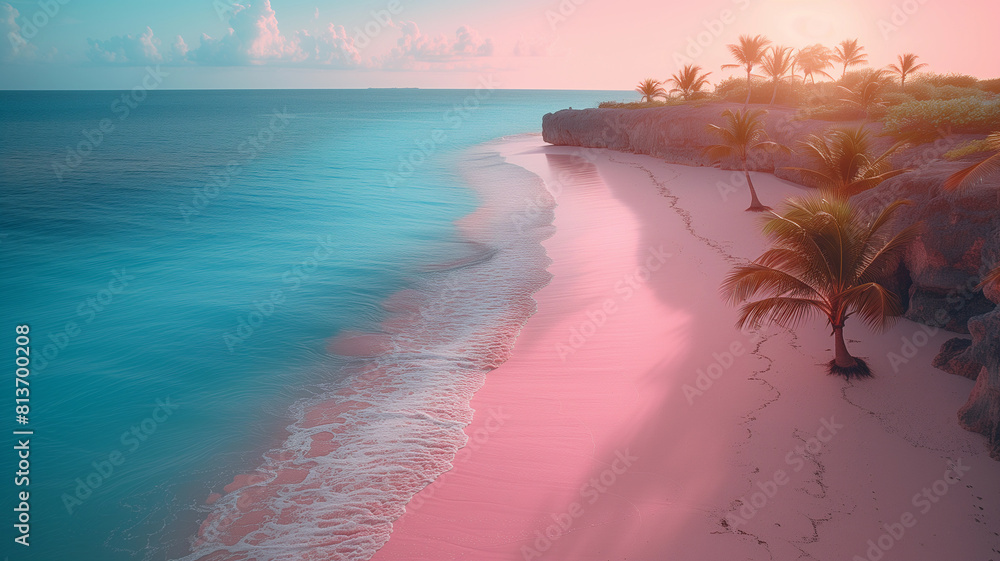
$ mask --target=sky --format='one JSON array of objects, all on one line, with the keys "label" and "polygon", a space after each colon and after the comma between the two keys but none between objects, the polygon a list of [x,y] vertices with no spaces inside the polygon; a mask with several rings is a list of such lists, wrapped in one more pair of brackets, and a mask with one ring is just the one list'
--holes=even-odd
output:
[{"label": "sky", "polygon": [[777,44],[798,48],[819,42],[832,47],[844,39],[859,38],[873,66],[888,66],[901,53],[916,52],[929,71],[971,74],[981,78],[1000,77],[1000,33],[996,32],[1000,3],[995,0],[701,0],[682,3],[669,0],[506,0],[502,1],[409,0],[0,0],[0,89],[129,89],[140,84],[153,68],[162,79],[160,87],[172,89],[229,88],[353,88],[380,87],[475,88],[485,80],[500,88],[629,90],[643,78],[665,79],[689,62],[704,67],[712,83],[739,72],[719,68],[730,60],[725,46],[744,34],[763,34]]}]

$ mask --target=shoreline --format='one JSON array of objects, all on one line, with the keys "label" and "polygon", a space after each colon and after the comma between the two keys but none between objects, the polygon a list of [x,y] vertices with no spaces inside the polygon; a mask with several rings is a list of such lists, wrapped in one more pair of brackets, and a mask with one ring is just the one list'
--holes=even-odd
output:
[{"label": "shoreline", "polygon": [[[455,236],[446,240],[451,251],[430,254],[407,287],[379,302],[386,315],[372,331],[344,330],[325,341],[326,351],[343,359],[339,381],[318,387],[313,396],[294,403],[283,442],[263,454],[262,460],[206,499],[208,514],[201,523],[185,561],[237,561],[249,559],[298,559],[296,553],[283,551],[291,544],[312,549],[325,558],[369,559],[390,536],[391,522],[400,516],[413,494],[449,470],[456,455],[468,442],[463,428],[472,421],[471,399],[483,383],[487,372],[508,359],[518,332],[537,307],[531,296],[549,281],[548,261],[540,242],[551,233],[551,200],[540,181],[521,168],[503,163],[495,153],[470,153],[466,174],[479,178],[474,184],[494,187],[478,193],[478,206],[452,222]],[[514,223],[524,199],[539,205],[535,212]]]},{"label": "shoreline", "polygon": [[[394,525],[389,541],[371,559],[644,559],[668,553],[679,559],[712,558],[785,559],[807,554],[819,559],[860,557],[889,530],[903,528],[900,538],[888,537],[893,554],[911,559],[986,558],[1000,550],[1000,507],[987,499],[1000,494],[1000,468],[989,458],[982,437],[958,428],[954,418],[973,382],[934,369],[929,362],[947,332],[925,336],[911,361],[893,368],[887,356],[923,329],[905,319],[884,334],[869,333],[860,323],[848,324],[849,346],[872,364],[876,379],[853,384],[822,373],[833,343],[821,321],[810,322],[794,333],[775,327],[757,336],[734,329],[736,311],[717,298],[715,288],[734,261],[755,258],[764,247],[755,216],[744,212],[746,193],[739,190],[727,199],[714,186],[727,183],[731,172],[666,164],[651,157],[603,150],[545,146],[539,136],[510,138],[492,146],[508,161],[542,177],[556,201],[555,234],[542,242],[551,261],[552,281],[533,295],[539,308],[523,327],[510,360],[491,372],[471,403],[476,412],[453,468],[418,493]],[[941,479],[951,460],[969,469],[925,510],[910,499]],[[801,188],[766,174],[754,174],[764,204],[775,204]],[[900,519],[908,513],[914,517],[917,532]]]}]

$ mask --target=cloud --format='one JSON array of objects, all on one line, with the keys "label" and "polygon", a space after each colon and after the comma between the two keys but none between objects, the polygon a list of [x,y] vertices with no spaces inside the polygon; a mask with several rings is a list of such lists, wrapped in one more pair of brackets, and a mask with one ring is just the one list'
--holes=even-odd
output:
[{"label": "cloud", "polygon": [[0,32],[3,36],[0,42],[0,61],[14,61],[20,59],[27,60],[35,58],[37,50],[25,37],[20,26],[16,21],[20,14],[10,3],[1,3],[0,8]]},{"label": "cloud", "polygon": [[179,61],[186,59],[189,48],[182,36],[178,35],[175,40],[172,46],[172,58]]},{"label": "cloud", "polygon": [[477,57],[488,57],[493,55],[494,45],[491,38],[482,39],[476,31],[465,25],[457,28],[454,40],[444,35],[424,35],[414,21],[404,21],[397,25],[403,33],[390,53],[378,59],[378,66],[395,69],[409,69],[430,67],[431,64],[451,63]]},{"label": "cloud", "polygon": [[[255,1],[246,5],[234,4],[228,14],[228,29],[225,35],[214,37],[202,33],[198,47],[189,47],[181,36],[176,37],[169,49],[160,50],[161,42],[149,27],[139,36],[126,35],[113,37],[104,41],[89,39],[88,57],[95,62],[114,64],[191,63],[207,66],[273,65],[278,66],[311,66],[329,68],[377,68],[400,69],[423,68],[457,68],[478,58],[493,56],[494,46],[492,38],[483,38],[473,29],[465,25],[458,28],[453,37],[423,34],[415,22],[409,21],[384,23],[385,29],[399,31],[402,35],[390,52],[379,57],[363,58],[361,52],[372,39],[367,36],[361,44],[340,25],[330,24],[320,30],[301,30],[288,34],[282,33],[270,0]],[[313,14],[318,18],[318,8]]]},{"label": "cloud", "polygon": [[530,40],[525,39],[523,36],[519,36],[513,50],[513,55],[520,57],[540,57],[551,56],[553,53],[553,45],[554,41],[552,38],[536,37]]},{"label": "cloud", "polygon": [[330,24],[324,32],[314,35],[304,30],[296,33],[293,41],[295,56],[298,62],[309,63],[341,68],[347,68],[358,67],[362,65],[361,55],[353,39],[349,37],[343,26]]},{"label": "cloud", "polygon": [[189,58],[197,62],[212,65],[235,65],[258,64],[290,58],[295,54],[291,44],[280,32],[276,16],[269,0],[265,0],[261,3],[249,4],[245,6],[237,4],[233,5],[234,10],[230,17],[228,34],[218,38],[213,38],[204,33],[201,38],[200,46],[189,54]]},{"label": "cloud", "polygon": [[152,64],[163,62],[165,58],[159,53],[160,40],[155,37],[152,29],[148,26],[143,34],[137,36],[129,35],[114,36],[106,40],[87,39],[89,47],[87,55],[93,62],[103,63],[137,65]]}]

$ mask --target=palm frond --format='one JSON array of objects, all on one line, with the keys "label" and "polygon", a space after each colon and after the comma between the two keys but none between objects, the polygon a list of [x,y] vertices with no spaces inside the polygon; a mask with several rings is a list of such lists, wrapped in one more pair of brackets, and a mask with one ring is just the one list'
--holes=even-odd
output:
[{"label": "palm frond", "polygon": [[899,297],[878,283],[872,282],[852,287],[840,295],[842,301],[847,309],[851,310],[852,314],[858,315],[867,326],[874,331],[883,331],[891,325],[893,319],[901,315],[903,311]]},{"label": "palm frond", "polygon": [[948,177],[943,186],[945,190],[953,191],[966,188],[976,184],[994,175],[1000,174],[1000,151],[982,161],[961,170]]},{"label": "palm frond", "polygon": [[769,294],[777,296],[809,297],[819,301],[823,297],[815,289],[800,279],[784,271],[756,263],[752,263],[737,268],[728,275],[722,285],[722,291],[727,297],[730,304],[737,304],[748,300],[758,294]]},{"label": "palm frond", "polygon": [[977,287],[981,289],[989,285],[994,285],[1000,287],[1000,266],[997,266],[985,275],[981,280]]},{"label": "palm frond", "polygon": [[771,297],[747,303],[741,307],[740,314],[736,326],[741,329],[745,327],[758,327],[766,322],[772,322],[785,327],[792,327],[818,312],[824,313],[822,302],[806,298],[780,297]]}]

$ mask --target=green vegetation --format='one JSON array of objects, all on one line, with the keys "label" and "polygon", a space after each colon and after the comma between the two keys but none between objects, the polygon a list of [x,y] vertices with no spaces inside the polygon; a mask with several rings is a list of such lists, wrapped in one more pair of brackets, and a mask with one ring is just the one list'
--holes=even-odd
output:
[{"label": "green vegetation", "polygon": [[988,150],[994,152],[989,157],[958,172],[948,178],[944,185],[945,189],[951,190],[967,188],[992,176],[1000,175],[1000,132],[995,132],[985,139],[984,143]]},{"label": "green vegetation", "polygon": [[991,144],[988,139],[980,139],[966,142],[944,153],[943,158],[950,160],[959,160],[967,156],[983,153],[991,150]]},{"label": "green vegetation", "polygon": [[898,208],[908,202],[898,201],[889,204],[873,217],[864,217],[845,200],[837,199],[789,200],[782,215],[776,214],[764,224],[763,230],[773,243],[772,247],[750,264],[735,268],[722,283],[722,290],[732,304],[741,305],[738,327],[755,326],[767,321],[791,327],[817,313],[826,317],[835,338],[835,358],[828,364],[829,372],[850,378],[871,376],[870,370],[863,360],[852,356],[846,346],[843,330],[847,319],[855,315],[874,329],[885,329],[902,311],[900,299],[883,285],[902,251],[919,234],[916,225],[905,228],[888,240],[881,233]]},{"label": "green vegetation", "polygon": [[[738,43],[726,46],[735,63],[722,65],[723,69],[739,68],[746,77],[726,77],[716,83],[713,91],[705,91],[711,73],[696,65],[687,65],[665,81],[646,79],[636,89],[642,97],[639,103],[605,102],[600,107],[630,109],[716,101],[789,106],[797,109],[796,120],[812,119],[843,123],[862,120],[882,123],[881,135],[893,136],[898,140],[921,142],[949,133],[989,134],[1000,120],[1000,79],[982,80],[965,74],[923,72],[927,67],[914,52],[898,55],[895,62],[883,68],[866,68],[868,55],[856,39],[845,40],[832,49],[820,44],[809,45],[797,51],[788,47],[771,45],[771,40],[761,35],[740,35]],[[835,64],[841,69],[841,77],[834,80],[827,71]],[[674,87],[666,92],[667,84]]]},{"label": "green vegetation", "polygon": [[623,109],[642,109],[682,105],[687,104],[680,98],[675,98],[671,97],[662,100],[633,102],[621,102],[611,101],[599,102],[598,108]]},{"label": "green vegetation", "polygon": [[966,97],[949,100],[941,99],[906,102],[890,108],[883,120],[884,126],[883,133],[897,137],[921,140],[932,138],[943,133],[957,133],[986,134],[995,129],[1000,119],[1000,97],[985,98],[975,97]]}]

